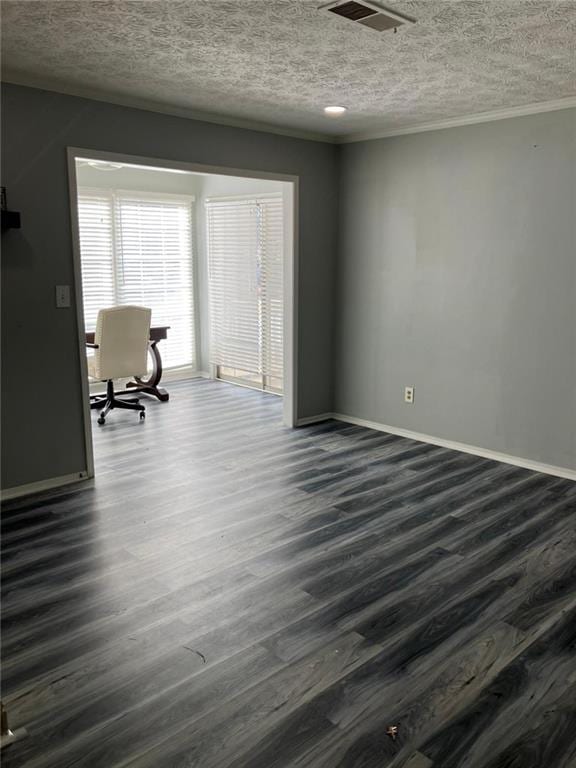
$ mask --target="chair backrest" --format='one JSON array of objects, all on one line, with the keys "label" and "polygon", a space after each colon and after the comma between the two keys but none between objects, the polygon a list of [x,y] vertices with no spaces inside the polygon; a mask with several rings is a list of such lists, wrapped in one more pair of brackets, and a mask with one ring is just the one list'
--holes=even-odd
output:
[{"label": "chair backrest", "polygon": [[113,307],[100,310],[98,314],[95,335],[95,344],[99,346],[94,352],[94,376],[102,380],[145,375],[147,368],[147,357],[151,316],[151,309],[143,307],[126,305]]}]

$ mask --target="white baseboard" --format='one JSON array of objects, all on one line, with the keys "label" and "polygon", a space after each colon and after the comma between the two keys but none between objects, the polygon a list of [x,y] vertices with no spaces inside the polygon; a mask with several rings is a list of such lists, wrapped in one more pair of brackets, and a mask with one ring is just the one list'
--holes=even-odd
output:
[{"label": "white baseboard", "polygon": [[0,493],[2,501],[8,501],[35,494],[58,489],[71,484],[84,482],[90,478],[87,472],[80,472],[71,474],[13,487],[11,488],[3,489]]},{"label": "white baseboard", "polygon": [[210,374],[204,371],[196,370],[176,369],[176,370],[164,372],[162,378],[161,387],[163,382],[175,382],[200,378],[210,378]]},{"label": "white baseboard", "polygon": [[334,418],[333,413],[327,412],[329,413],[325,413],[298,419],[295,426],[304,426],[322,422]]},{"label": "white baseboard", "polygon": [[530,470],[552,475],[571,480],[576,481],[576,470],[551,465],[515,456],[454,441],[444,439],[417,432],[333,412],[330,417],[337,420],[400,436],[454,450],[501,462],[510,464]]}]

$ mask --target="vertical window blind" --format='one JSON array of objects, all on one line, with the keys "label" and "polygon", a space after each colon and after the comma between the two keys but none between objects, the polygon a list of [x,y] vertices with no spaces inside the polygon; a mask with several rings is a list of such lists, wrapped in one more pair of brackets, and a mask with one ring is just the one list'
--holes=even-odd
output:
[{"label": "vertical window blind", "polygon": [[211,362],[222,377],[239,379],[254,386],[281,392],[283,373],[283,202],[280,196],[246,199],[209,199],[207,203],[207,217],[211,336]]},{"label": "vertical window blind", "polygon": [[166,368],[195,367],[192,237],[192,198],[170,195],[155,195],[146,193],[79,189],[78,201],[80,242],[85,322],[87,330],[94,329],[99,309],[112,305],[133,304],[150,307],[152,311],[152,324],[170,326],[167,339],[162,342],[162,357]]}]

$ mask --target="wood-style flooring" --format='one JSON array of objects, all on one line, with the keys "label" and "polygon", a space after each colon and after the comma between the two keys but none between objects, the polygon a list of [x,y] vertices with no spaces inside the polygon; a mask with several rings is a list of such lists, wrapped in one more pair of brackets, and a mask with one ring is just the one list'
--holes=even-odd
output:
[{"label": "wood-style flooring", "polygon": [[97,478],[93,488],[70,490],[57,497],[9,505],[3,519],[3,694],[13,727],[26,726],[30,735],[2,753],[5,768],[288,768],[566,768],[576,765],[576,483],[335,421],[290,431],[281,425],[281,399],[217,382],[198,380],[170,385],[170,403],[147,400],[147,419],[140,424],[136,413],[113,411],[103,428],[94,423]]}]

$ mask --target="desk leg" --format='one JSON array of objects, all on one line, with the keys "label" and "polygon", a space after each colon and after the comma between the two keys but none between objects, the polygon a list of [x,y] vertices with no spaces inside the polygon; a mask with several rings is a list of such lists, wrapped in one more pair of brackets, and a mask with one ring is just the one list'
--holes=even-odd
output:
[{"label": "desk leg", "polygon": [[169,394],[165,389],[158,386],[161,379],[163,370],[160,353],[156,341],[151,341],[149,344],[149,350],[152,360],[152,371],[148,379],[143,379],[135,376],[135,381],[129,382],[126,386],[134,391],[140,391],[155,396],[161,401],[169,401]]}]

